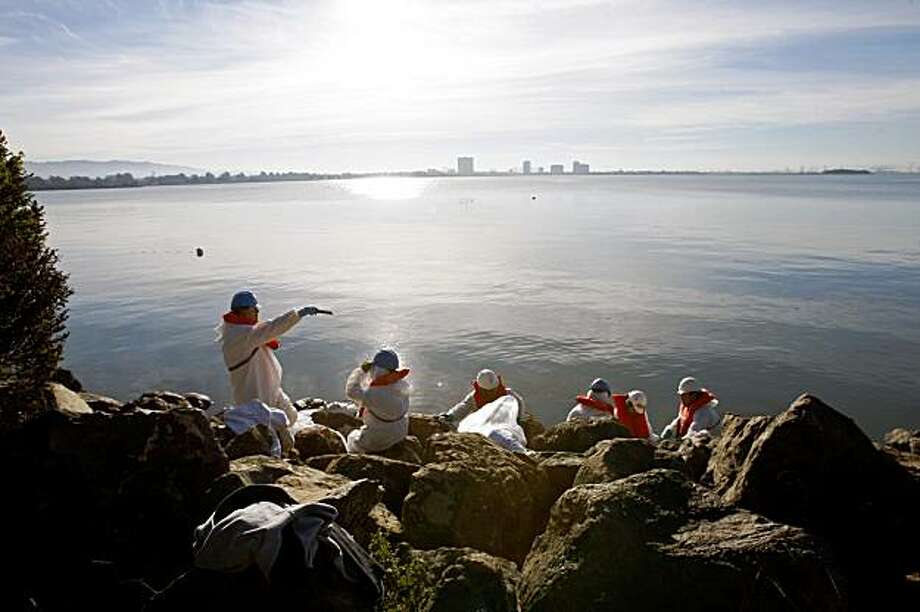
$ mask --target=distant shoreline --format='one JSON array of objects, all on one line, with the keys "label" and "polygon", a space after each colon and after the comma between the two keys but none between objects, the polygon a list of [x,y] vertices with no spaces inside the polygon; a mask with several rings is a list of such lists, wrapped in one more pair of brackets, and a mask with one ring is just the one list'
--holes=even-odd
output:
[{"label": "distant shoreline", "polygon": [[371,178],[466,178],[489,177],[520,178],[549,177],[626,176],[820,176],[911,175],[920,173],[890,172],[872,172],[868,170],[839,168],[819,171],[798,172],[734,171],[694,171],[642,170],[555,174],[547,173],[477,172],[471,175],[462,175],[437,171],[424,171],[326,174],[300,173],[264,173],[248,175],[241,173],[234,175],[227,173],[216,175],[209,173],[202,175],[167,175],[136,178],[128,173],[110,175],[103,178],[94,178],[77,176],[66,178],[53,176],[46,179],[34,176],[27,178],[27,184],[30,191],[64,191],[94,189],[114,189],[165,186],[219,185],[249,183],[298,182]]}]

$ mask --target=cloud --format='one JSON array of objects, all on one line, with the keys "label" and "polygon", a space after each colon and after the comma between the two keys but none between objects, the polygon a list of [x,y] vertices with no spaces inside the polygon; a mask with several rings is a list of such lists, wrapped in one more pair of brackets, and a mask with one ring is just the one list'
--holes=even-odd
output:
[{"label": "cloud", "polygon": [[[566,143],[575,150],[622,150],[623,141],[649,146],[724,146],[711,141],[713,133],[734,134],[736,151],[744,149],[745,129],[792,129],[831,123],[898,121],[920,110],[920,68],[904,61],[920,31],[920,8],[916,4],[851,2],[795,4],[637,1],[603,2],[424,2],[408,0],[388,2],[121,2],[112,0],[77,11],[70,5],[36,19],[28,10],[0,30],[0,44],[17,54],[0,89],[0,122],[15,125],[25,148],[45,157],[78,156],[88,143],[109,158],[136,154],[200,166],[238,151],[238,168],[290,163],[304,150],[304,163],[322,159],[326,169],[364,168],[383,157],[394,167],[410,167],[419,158],[398,150],[382,155],[403,140],[430,151],[444,151],[443,143],[487,147],[478,154],[487,160],[536,143]],[[803,56],[811,48],[823,50],[828,66]],[[871,59],[860,54],[866,40],[875,41]],[[43,45],[34,43],[56,28],[58,32]],[[897,142],[896,155],[913,154]],[[870,69],[899,62],[897,70]],[[20,33],[28,32],[32,42],[21,43]],[[809,147],[790,139],[790,149]],[[844,50],[846,61],[832,62]],[[509,162],[485,161],[504,168]]]}]

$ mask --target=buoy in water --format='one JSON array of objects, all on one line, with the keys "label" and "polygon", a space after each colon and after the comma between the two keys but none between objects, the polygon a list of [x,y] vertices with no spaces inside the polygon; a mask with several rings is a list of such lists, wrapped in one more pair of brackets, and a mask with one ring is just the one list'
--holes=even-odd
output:
[{"label": "buoy in water", "polygon": [[199,247],[200,248],[196,248],[196,255],[199,257],[203,257],[204,255],[204,251],[203,249]]},{"label": "buoy in water", "polygon": [[532,200],[536,200],[536,198],[537,200],[536,195],[532,195],[531,198]]}]

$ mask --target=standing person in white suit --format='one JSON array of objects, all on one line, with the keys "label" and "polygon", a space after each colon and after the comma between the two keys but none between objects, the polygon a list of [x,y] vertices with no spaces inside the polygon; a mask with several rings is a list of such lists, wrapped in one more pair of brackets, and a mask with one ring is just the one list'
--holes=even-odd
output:
[{"label": "standing person in white suit", "polygon": [[401,369],[397,353],[390,349],[382,349],[374,355],[372,360],[353,370],[346,381],[345,395],[359,405],[359,416],[365,425],[349,433],[346,446],[349,453],[368,453],[381,452],[402,441],[408,434],[410,384],[404,379],[410,374],[410,369]]},{"label": "standing person in white suit", "polygon": [[221,344],[224,361],[229,372],[233,405],[240,405],[255,399],[259,400],[268,406],[283,410],[288,418],[288,425],[292,425],[297,419],[297,411],[287,394],[282,389],[281,382],[283,370],[273,352],[280,347],[279,337],[289,330],[304,317],[319,314],[333,314],[309,305],[289,312],[270,320],[259,322],[259,303],[252,291],[240,291],[233,296],[229,312],[224,315],[219,330],[218,340]]}]

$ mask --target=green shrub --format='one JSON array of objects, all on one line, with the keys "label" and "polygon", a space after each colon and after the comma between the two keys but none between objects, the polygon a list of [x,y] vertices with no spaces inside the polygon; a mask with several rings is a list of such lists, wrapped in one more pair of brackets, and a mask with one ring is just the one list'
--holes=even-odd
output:
[{"label": "green shrub", "polygon": [[397,554],[383,532],[379,530],[372,538],[369,549],[370,555],[387,571],[384,579],[386,591],[385,597],[378,606],[378,612],[418,612],[427,608],[430,603],[432,591],[427,579],[426,570],[420,560]]},{"label": "green shrub", "polygon": [[[67,317],[66,303],[72,292],[67,283],[67,276],[59,270],[57,253],[46,245],[47,233],[43,209],[27,189],[22,154],[11,154],[5,137],[0,131],[0,382],[5,397],[31,393],[48,381],[59,364],[66,336],[65,325]],[[7,426],[26,417],[25,402],[6,401],[0,409],[0,426]]]}]

